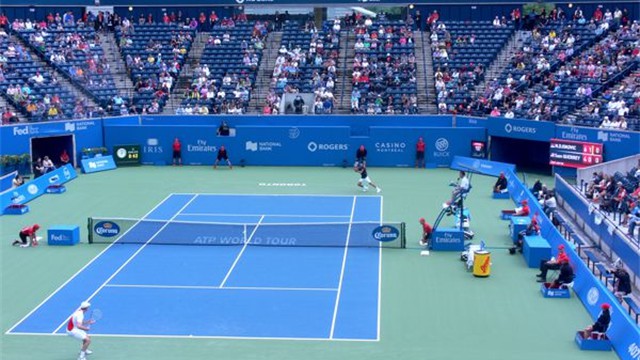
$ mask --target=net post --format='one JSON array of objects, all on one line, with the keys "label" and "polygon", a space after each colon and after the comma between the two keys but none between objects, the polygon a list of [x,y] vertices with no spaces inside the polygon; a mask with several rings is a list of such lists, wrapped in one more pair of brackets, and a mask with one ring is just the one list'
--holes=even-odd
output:
[{"label": "net post", "polygon": [[88,217],[87,225],[88,237],[88,243],[91,244],[93,243],[93,234],[92,230],[93,226],[93,219],[92,217]]},{"label": "net post", "polygon": [[401,232],[401,241],[400,246],[402,249],[406,248],[406,224],[405,222],[401,222],[400,226]]}]

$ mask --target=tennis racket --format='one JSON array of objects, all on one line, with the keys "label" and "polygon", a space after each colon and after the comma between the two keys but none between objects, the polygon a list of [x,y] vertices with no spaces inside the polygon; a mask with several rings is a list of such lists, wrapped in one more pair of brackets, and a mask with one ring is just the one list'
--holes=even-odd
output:
[{"label": "tennis racket", "polygon": [[99,309],[93,309],[91,311],[87,321],[91,323],[94,323],[100,320],[101,319],[103,314],[101,310]]}]

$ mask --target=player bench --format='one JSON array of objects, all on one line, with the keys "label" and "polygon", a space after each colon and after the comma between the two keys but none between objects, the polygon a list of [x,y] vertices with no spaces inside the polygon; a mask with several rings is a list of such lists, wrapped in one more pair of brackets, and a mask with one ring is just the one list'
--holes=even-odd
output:
[{"label": "player bench", "polygon": [[613,274],[609,272],[609,270],[601,263],[595,263],[595,268],[597,268],[599,272],[599,278],[602,282],[603,276],[605,279],[605,285],[607,284],[607,280],[613,277]]},{"label": "player bench", "polygon": [[[587,266],[591,268],[593,273],[595,273],[595,264],[600,263],[599,259],[597,258],[595,254],[591,251],[586,250],[584,253],[586,255],[587,259]],[[593,266],[589,265],[593,262]]]},{"label": "player bench", "polygon": [[631,315],[632,310],[635,314],[635,320],[637,324],[640,316],[640,306],[629,296],[625,296],[627,297],[623,297],[623,299],[627,304],[629,308],[629,313],[630,317]]}]

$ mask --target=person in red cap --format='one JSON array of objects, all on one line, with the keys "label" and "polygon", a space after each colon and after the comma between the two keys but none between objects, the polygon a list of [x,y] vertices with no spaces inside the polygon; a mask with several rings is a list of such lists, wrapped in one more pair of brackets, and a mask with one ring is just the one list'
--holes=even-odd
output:
[{"label": "person in red cap", "polygon": [[540,273],[536,276],[538,277],[537,282],[546,282],[546,278],[548,270],[560,270],[562,263],[566,262],[569,263],[569,259],[567,254],[565,252],[565,246],[561,244],[558,247],[558,253],[557,258],[553,258],[547,261],[545,260],[541,260],[540,265]]},{"label": "person in red cap", "polygon": [[591,337],[592,332],[596,332],[605,333],[609,326],[611,318],[610,311],[610,304],[604,302],[601,306],[602,311],[594,324],[586,328],[583,332],[583,336],[585,339]]},{"label": "person in red cap", "polygon": [[517,241],[516,246],[521,253],[522,251],[524,236],[531,236],[540,234],[540,227],[538,217],[538,213],[536,212],[527,226],[526,229],[519,232]]},{"label": "person in red cap", "polygon": [[[19,234],[20,240],[16,240],[11,244],[14,246],[19,245],[24,248],[31,246],[38,246],[37,236],[36,233],[40,228],[39,224],[35,224],[31,226],[27,226],[20,230]],[[29,239],[30,243],[26,240]]]},{"label": "person in red cap", "polygon": [[433,230],[431,226],[424,218],[419,218],[419,222],[422,226],[422,237],[419,243],[420,243],[421,246],[427,246]]},{"label": "person in red cap", "polygon": [[527,199],[523,199],[520,203],[521,203],[522,207],[518,207],[514,210],[502,210],[503,215],[504,214],[511,214],[511,216],[529,216],[530,212],[530,210]]}]

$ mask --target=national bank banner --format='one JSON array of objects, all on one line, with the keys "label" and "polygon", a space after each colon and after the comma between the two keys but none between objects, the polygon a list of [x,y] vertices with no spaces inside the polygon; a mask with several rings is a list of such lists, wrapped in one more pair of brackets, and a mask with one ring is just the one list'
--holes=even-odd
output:
[{"label": "national bank banner", "polygon": [[0,127],[0,151],[3,155],[10,154],[17,154],[30,153],[30,138],[75,134],[76,153],[80,155],[82,148],[93,148],[103,146],[102,120],[98,119],[91,119],[89,120],[67,121],[57,121],[38,123],[32,123],[16,125],[9,125]]},{"label": "national bank banner", "polygon": [[629,156],[637,155],[640,151],[640,133],[628,131],[607,130],[595,128],[590,128],[566,126],[556,126],[556,132],[555,137],[559,139],[600,143],[604,145],[603,153],[605,162]]},{"label": "national bank banner", "polygon": [[490,136],[494,136],[546,142],[555,136],[555,124],[551,122],[543,121],[522,120],[501,118],[488,118],[486,124]]}]

